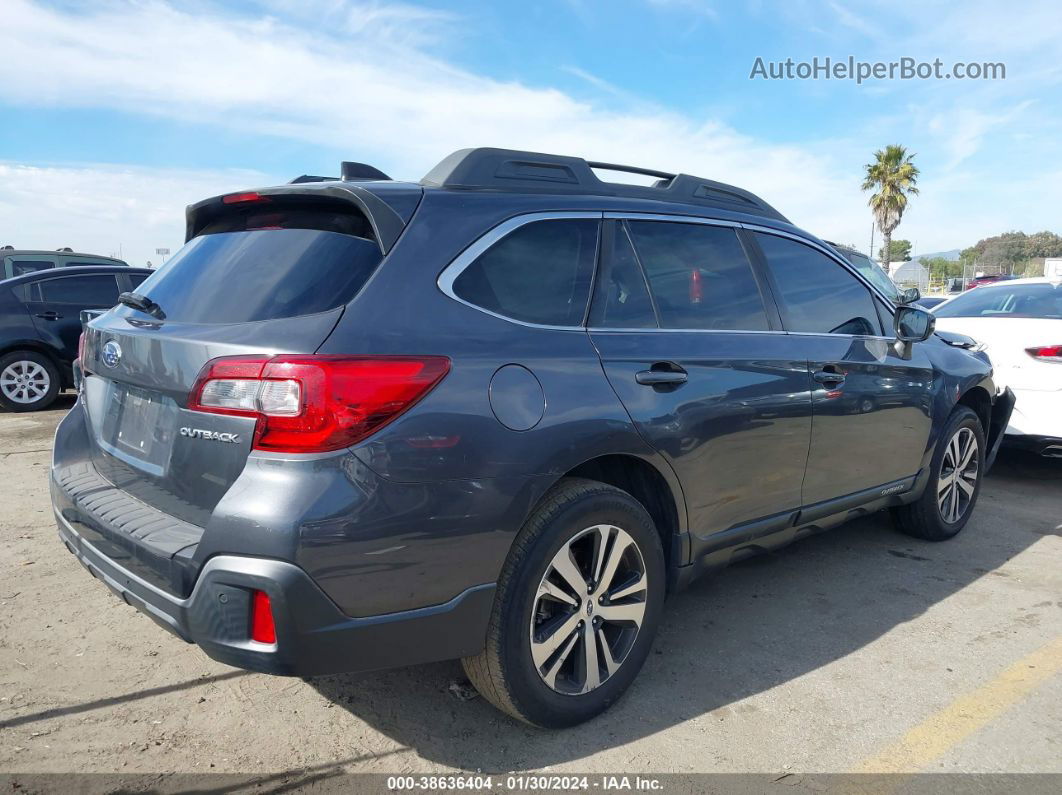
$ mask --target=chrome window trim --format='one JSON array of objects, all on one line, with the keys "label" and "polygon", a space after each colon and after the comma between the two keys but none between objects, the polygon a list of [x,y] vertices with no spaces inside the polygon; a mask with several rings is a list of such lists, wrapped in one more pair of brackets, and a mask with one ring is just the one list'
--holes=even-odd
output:
[{"label": "chrome window trim", "polygon": [[[589,333],[599,334],[606,333],[666,333],[731,334],[770,335],[789,335],[789,333],[783,330],[711,329],[677,328],[627,328],[605,327],[588,327],[584,329]],[[842,336],[840,335],[825,335],[829,336]]]},{"label": "chrome window trim", "polygon": [[[465,300],[458,296],[453,289],[454,282],[469,265],[496,243],[516,229],[533,222],[552,220],[602,220],[604,214],[600,211],[549,211],[523,214],[512,217],[500,223],[483,234],[459,254],[437,277],[437,286],[445,295],[457,302],[490,316],[524,327],[552,330],[585,332],[585,324],[586,314],[584,309],[583,322],[579,325],[565,326],[535,323],[521,320],[500,314]],[[591,278],[591,292],[588,296],[587,303],[588,307],[592,296],[593,280],[596,276],[597,264],[595,259],[594,272]]]},{"label": "chrome window trim", "polygon": [[895,312],[895,305],[853,267],[825,245],[797,234],[767,226],[699,216],[631,211],[543,211],[517,215],[503,221],[487,231],[461,252],[437,277],[437,287],[449,298],[482,313],[519,326],[556,331],[606,333],[642,333],[649,332],[682,333],[775,334],[832,338],[869,339],[890,341],[896,338],[889,336],[840,334],[825,332],[797,332],[786,330],[704,329],[658,328],[612,328],[590,327],[584,325],[568,326],[542,324],[519,320],[487,309],[462,299],[453,292],[453,284],[463,271],[478,257],[506,235],[527,224],[539,221],[581,219],[651,221],[687,223],[743,229],[788,238],[808,246],[824,254],[852,275],[862,284],[891,312]]},{"label": "chrome window trim", "polygon": [[602,214],[605,220],[653,221],[696,224],[737,228],[741,228],[743,224],[731,220],[672,214],[628,212],[611,212]]}]

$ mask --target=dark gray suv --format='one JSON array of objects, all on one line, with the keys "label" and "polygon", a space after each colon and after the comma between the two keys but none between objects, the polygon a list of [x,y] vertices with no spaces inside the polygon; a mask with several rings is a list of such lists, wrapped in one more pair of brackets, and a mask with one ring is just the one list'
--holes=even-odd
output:
[{"label": "dark gray suv", "polygon": [[[996,391],[988,359],[967,339],[935,337],[931,316],[916,307],[896,307],[838,254],[747,191],[708,180],[527,152],[477,148],[454,153],[418,183],[392,181],[370,167],[345,163],[343,180],[303,177],[291,184],[208,199],[188,208],[186,246],[116,307],[89,323],[84,333],[80,399],[58,428],[50,486],[62,541],[88,569],[128,603],[217,660],[256,671],[305,676],[461,658],[472,681],[495,705],[526,722],[551,727],[575,724],[603,711],[631,684],[648,653],[668,593],[706,571],[881,508],[891,508],[902,531],[932,541],[954,536],[969,519],[1012,405],[1010,393]],[[593,169],[635,171],[659,178],[651,188],[603,182]]]}]

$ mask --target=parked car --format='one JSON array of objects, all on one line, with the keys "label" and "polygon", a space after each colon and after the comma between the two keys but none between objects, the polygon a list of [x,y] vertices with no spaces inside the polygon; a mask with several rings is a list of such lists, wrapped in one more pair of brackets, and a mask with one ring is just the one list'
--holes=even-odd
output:
[{"label": "parked car", "polygon": [[7,246],[0,249],[0,256],[3,268],[0,272],[0,280],[7,279],[43,270],[60,267],[99,266],[128,267],[126,263],[119,259],[75,252],[68,248],[53,251],[43,250],[22,250]]},{"label": "parked car", "polygon": [[[352,163],[341,180],[298,182],[207,199],[187,209],[187,244],[117,307],[86,324],[81,397],[56,430],[50,489],[62,541],[93,574],[155,621],[218,660],[251,670],[305,676],[461,658],[471,680],[493,704],[520,719],[546,728],[576,724],[602,712],[626,690],[647,657],[669,590],[682,588],[701,573],[875,510],[891,507],[903,532],[931,541],[953,537],[969,520],[1012,400],[996,388],[987,356],[935,337],[930,313],[893,302],[846,260],[750,192],[710,180],[528,152],[478,148],[453,153],[418,183],[392,181]],[[655,187],[605,183],[593,168],[657,176]]]},{"label": "parked car", "polygon": [[71,365],[77,356],[79,336],[81,332],[80,311],[86,309],[107,309],[117,303],[120,292],[134,290],[152,271],[145,269],[109,266],[74,266],[51,270],[31,272],[0,282],[0,407],[9,411],[31,411],[43,409],[53,402],[62,389],[73,386]]},{"label": "parked car", "polygon": [[996,281],[953,298],[934,309],[939,328],[968,335],[983,344],[994,365],[996,382],[1010,386],[1016,397],[1016,404],[1004,438],[1007,443],[1023,446],[1045,456],[1062,457],[1062,281],[1039,278]]},{"label": "parked car", "polygon": [[921,296],[913,302],[915,305],[928,310],[948,300],[948,296]]},{"label": "parked car", "polygon": [[1002,281],[1014,280],[1016,277],[1006,274],[992,274],[990,275],[976,276],[968,281],[966,287],[967,290],[973,289],[977,287]]}]

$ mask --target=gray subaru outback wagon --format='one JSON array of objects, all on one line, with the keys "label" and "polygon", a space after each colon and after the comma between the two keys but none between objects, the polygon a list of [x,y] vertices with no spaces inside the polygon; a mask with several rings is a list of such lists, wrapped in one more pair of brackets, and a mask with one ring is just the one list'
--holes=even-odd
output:
[{"label": "gray subaru outback wagon", "polygon": [[[61,540],[95,577],[166,629],[230,665],[271,673],[306,676],[459,658],[483,696],[518,719],[547,728],[575,724],[602,712],[628,688],[648,654],[668,593],[709,570],[878,509],[891,508],[900,530],[928,541],[950,538],[968,523],[1012,405],[1010,393],[997,391],[988,360],[968,338],[935,336],[930,314],[894,304],[835,252],[746,190],[705,179],[528,152],[474,148],[449,155],[419,183],[393,181],[368,165],[344,164],[344,178],[301,177],[291,184],[211,198],[187,208],[187,245],[118,306],[88,323],[83,338],[79,398],[57,431],[50,487]],[[651,187],[604,182],[601,170],[635,171],[658,179]]]}]

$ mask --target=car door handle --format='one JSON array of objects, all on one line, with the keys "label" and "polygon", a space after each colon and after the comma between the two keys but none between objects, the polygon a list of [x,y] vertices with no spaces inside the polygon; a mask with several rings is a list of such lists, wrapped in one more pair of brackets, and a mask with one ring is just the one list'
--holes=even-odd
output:
[{"label": "car door handle", "polygon": [[688,376],[686,372],[682,370],[654,370],[653,369],[638,372],[635,377],[637,382],[642,385],[656,386],[663,385],[679,385],[687,382]]},{"label": "car door handle", "polygon": [[825,385],[837,385],[845,382],[846,376],[840,369],[829,365],[822,369],[813,373],[813,377],[816,382]]},{"label": "car door handle", "polygon": [[64,316],[62,314],[52,311],[45,311],[47,312],[36,313],[36,317],[48,320],[57,320],[62,318]]}]

